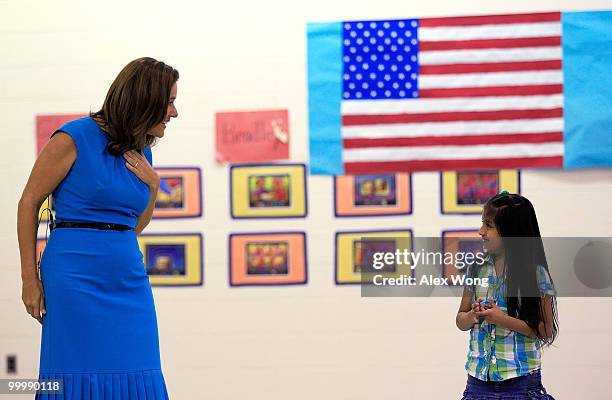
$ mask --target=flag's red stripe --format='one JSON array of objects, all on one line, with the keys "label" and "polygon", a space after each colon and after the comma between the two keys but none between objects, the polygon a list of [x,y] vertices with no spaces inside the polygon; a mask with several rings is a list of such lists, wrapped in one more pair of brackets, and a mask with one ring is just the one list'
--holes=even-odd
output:
[{"label": "flag's red stripe", "polygon": [[561,18],[561,15],[558,11],[553,13],[540,13],[520,14],[498,15],[473,16],[461,17],[426,18],[420,19],[419,24],[420,27],[432,27],[455,26],[483,25],[500,24],[525,23],[552,22],[559,22]]},{"label": "flag's red stripe", "polygon": [[561,45],[561,36],[554,36],[552,37],[540,37],[524,38],[502,39],[463,40],[452,41],[419,41],[419,51],[459,50],[472,49],[498,49],[534,47],[557,46]]},{"label": "flag's red stripe", "polygon": [[433,98],[456,97],[471,97],[494,96],[510,96],[533,95],[537,95],[558,94],[563,92],[563,88],[562,84],[552,84],[548,85],[536,85],[514,86],[482,87],[452,88],[430,89],[419,89],[419,98]]},{"label": "flag's red stripe", "polygon": [[390,147],[410,147],[433,146],[458,146],[479,145],[500,144],[523,143],[536,143],[563,142],[563,132],[542,132],[544,133],[498,134],[475,135],[439,136],[408,137],[400,138],[343,139],[344,149],[359,148]]},{"label": "flag's red stripe", "polygon": [[563,67],[561,60],[549,60],[545,61],[510,62],[494,63],[470,64],[425,65],[419,66],[419,75],[425,75],[454,74],[471,73],[505,72],[506,71],[529,71],[552,70],[559,70]]},{"label": "flag's red stripe", "polygon": [[346,115],[342,116],[342,126],[368,125],[389,124],[415,123],[438,122],[471,121],[486,121],[509,120],[526,119],[557,118],[563,116],[563,108],[555,108],[551,109],[502,110],[490,111],[450,112],[418,113],[391,114],[381,115]]},{"label": "flag's red stripe", "polygon": [[350,162],[344,163],[345,170],[345,174],[383,173],[390,172],[434,171],[440,171],[449,170],[453,171],[460,170],[487,169],[539,168],[561,168],[563,165],[563,156],[551,156],[549,157],[530,157],[510,158],[455,160],[457,159],[399,161],[377,162]]}]

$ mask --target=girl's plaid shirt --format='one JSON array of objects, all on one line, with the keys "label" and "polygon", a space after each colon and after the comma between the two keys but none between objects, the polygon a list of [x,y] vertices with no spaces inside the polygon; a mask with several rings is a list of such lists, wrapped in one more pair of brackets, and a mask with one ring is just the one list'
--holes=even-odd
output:
[{"label": "girl's plaid shirt", "polygon": [[[484,381],[501,381],[515,377],[522,376],[540,368],[542,343],[540,339],[533,339],[521,333],[510,330],[502,326],[497,326],[483,319],[471,328],[469,346],[465,367],[469,375]],[[497,278],[493,258],[490,254],[481,265],[473,264],[467,268],[466,276],[488,278],[488,287],[481,285],[466,286],[468,290],[473,296],[473,303],[480,297],[495,300],[503,312],[507,314],[506,298],[504,294],[506,289],[504,276]],[[537,275],[539,291],[541,296],[550,295],[556,295],[550,276],[544,266],[538,266]]]}]

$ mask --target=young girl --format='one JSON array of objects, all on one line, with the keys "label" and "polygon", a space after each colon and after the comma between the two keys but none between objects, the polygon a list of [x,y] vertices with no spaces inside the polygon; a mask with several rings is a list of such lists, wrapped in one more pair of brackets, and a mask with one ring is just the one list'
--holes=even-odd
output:
[{"label": "young girl", "polygon": [[534,208],[529,200],[522,196],[504,191],[488,200],[483,209],[482,225],[479,231],[486,255],[483,263],[470,265],[465,273],[472,277],[488,278],[488,285],[465,286],[462,300],[456,319],[457,328],[464,331],[470,330],[469,352],[465,366],[469,377],[461,400],[490,399],[553,399],[542,386],[540,371],[542,346],[552,344],[557,335],[558,327],[556,307],[556,293],[550,276]]}]

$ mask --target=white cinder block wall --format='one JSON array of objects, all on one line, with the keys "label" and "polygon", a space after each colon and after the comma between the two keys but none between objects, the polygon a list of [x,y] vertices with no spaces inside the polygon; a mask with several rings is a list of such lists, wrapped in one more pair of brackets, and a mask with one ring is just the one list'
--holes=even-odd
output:
[{"label": "white cinder block wall", "polygon": [[[16,233],[16,207],[35,158],[35,114],[76,113],[98,109],[115,74],[130,60],[147,54],[175,66],[181,72],[177,102],[179,117],[169,125],[164,139],[153,149],[155,166],[196,165],[203,169],[205,199],[203,219],[152,221],[146,232],[203,232],[205,239],[205,286],[194,288],[155,288],[164,372],[172,399],[426,399],[459,399],[465,384],[464,366],[468,336],[455,328],[454,319],[459,299],[361,298],[359,287],[335,287],[333,277],[334,230],[412,227],[416,236],[437,235],[444,229],[479,227],[479,216],[440,216],[438,174],[422,172],[413,176],[414,214],[408,217],[364,219],[333,219],[331,177],[309,178],[309,218],[286,221],[232,221],[229,216],[228,169],[214,164],[214,115],[215,111],[289,108],[292,161],[307,162],[307,123],[305,26],[306,22],[565,10],[590,10],[612,8],[611,0],[542,0],[534,1],[440,0],[428,1],[360,0],[291,2],[274,0],[201,2],[113,1],[98,3],[75,1],[38,2],[0,0],[0,135],[0,168],[3,184],[0,253],[4,255],[0,273],[0,378],[6,378],[5,355],[18,354],[19,378],[37,377],[41,326],[26,314],[21,299],[20,263]],[[608,381],[612,371],[612,351],[608,343],[612,333],[611,299],[563,299],[559,299],[561,331],[556,347],[544,352],[543,377],[545,386],[559,399],[593,398],[609,394]],[[522,192],[534,202],[544,236],[611,236],[612,170],[575,172],[525,171],[522,175]],[[308,232],[309,283],[305,286],[266,288],[229,288],[227,272],[227,236],[230,232],[287,230],[287,226]]]}]

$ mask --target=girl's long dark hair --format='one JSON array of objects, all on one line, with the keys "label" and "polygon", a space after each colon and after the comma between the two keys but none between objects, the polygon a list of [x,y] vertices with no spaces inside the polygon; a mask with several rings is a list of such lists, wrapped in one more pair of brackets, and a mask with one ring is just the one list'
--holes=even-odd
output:
[{"label": "girl's long dark hair", "polygon": [[517,194],[501,193],[488,200],[484,207],[484,214],[493,220],[497,230],[502,238],[505,253],[506,293],[506,302],[508,315],[525,321],[528,325],[546,345],[552,344],[558,333],[558,324],[556,296],[552,298],[553,324],[552,332],[548,332],[549,338],[541,335],[539,326],[544,320],[544,303],[539,291],[537,271],[538,265],[542,265],[550,276],[540,232],[534,208],[531,202],[524,197]]}]

